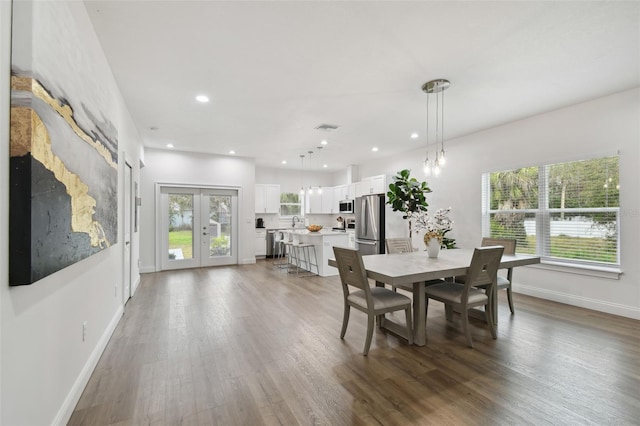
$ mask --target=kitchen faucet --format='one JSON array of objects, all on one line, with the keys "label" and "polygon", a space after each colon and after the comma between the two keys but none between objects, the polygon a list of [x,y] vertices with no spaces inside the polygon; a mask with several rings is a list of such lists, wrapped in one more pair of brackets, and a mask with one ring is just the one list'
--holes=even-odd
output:
[{"label": "kitchen faucet", "polygon": [[292,228],[296,228],[295,227],[296,222],[300,222],[300,220],[298,216],[293,216],[292,221]]}]

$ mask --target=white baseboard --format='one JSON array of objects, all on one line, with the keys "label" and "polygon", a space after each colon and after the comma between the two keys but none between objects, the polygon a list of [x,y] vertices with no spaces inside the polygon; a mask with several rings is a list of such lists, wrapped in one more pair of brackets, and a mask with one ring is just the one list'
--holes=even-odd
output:
[{"label": "white baseboard", "polygon": [[544,299],[589,309],[634,319],[640,319],[640,308],[631,306],[613,303],[595,299],[545,289],[514,283],[513,287],[513,291],[519,293]]},{"label": "white baseboard", "polygon": [[131,293],[131,297],[133,297],[134,296],[137,289],[140,283],[140,279],[141,280],[139,273],[135,282],[132,286]]},{"label": "white baseboard", "polygon": [[105,349],[107,344],[123,314],[124,309],[122,304],[117,310],[80,373],[64,401],[52,423],[54,425],[66,425],[70,418],[101,356]]},{"label": "white baseboard", "polygon": [[140,273],[151,273],[156,272],[155,266],[151,265],[153,266],[142,266],[140,269]]}]

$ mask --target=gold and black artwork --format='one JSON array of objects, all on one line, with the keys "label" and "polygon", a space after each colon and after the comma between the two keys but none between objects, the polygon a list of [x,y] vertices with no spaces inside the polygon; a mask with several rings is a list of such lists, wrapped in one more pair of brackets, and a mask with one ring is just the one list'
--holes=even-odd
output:
[{"label": "gold and black artwork", "polygon": [[[68,266],[109,248],[117,242],[117,132],[96,101],[97,93],[92,91],[90,66],[83,68],[81,63],[90,61],[90,55],[82,56],[65,54],[64,49],[82,48],[50,38],[44,30],[23,24],[32,22],[33,7],[48,7],[36,1],[35,6],[21,7],[19,2],[14,2],[14,18],[12,48],[10,155],[10,274],[9,285],[24,285],[31,284]],[[74,38],[73,27],[55,37]],[[58,61],[51,49],[61,49]]]}]

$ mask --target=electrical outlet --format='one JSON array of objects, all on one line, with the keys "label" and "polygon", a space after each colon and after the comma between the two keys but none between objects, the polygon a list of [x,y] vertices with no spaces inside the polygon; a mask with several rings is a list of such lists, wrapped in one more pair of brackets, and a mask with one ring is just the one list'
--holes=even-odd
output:
[{"label": "electrical outlet", "polygon": [[87,321],[85,321],[83,322],[82,335],[82,341],[84,342],[86,338],[87,330]]}]

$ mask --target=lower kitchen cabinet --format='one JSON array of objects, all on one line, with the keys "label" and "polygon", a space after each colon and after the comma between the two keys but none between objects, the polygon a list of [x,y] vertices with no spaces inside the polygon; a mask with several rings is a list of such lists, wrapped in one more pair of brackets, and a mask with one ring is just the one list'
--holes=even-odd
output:
[{"label": "lower kitchen cabinet", "polygon": [[266,256],[266,239],[267,233],[266,229],[256,229],[255,238],[255,256],[258,257]]}]

